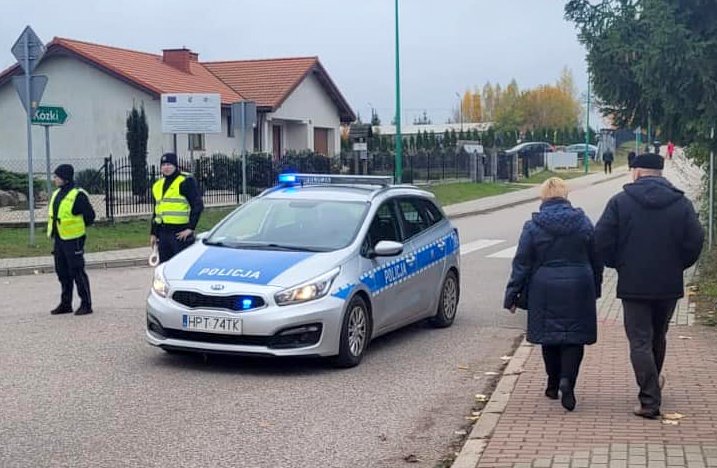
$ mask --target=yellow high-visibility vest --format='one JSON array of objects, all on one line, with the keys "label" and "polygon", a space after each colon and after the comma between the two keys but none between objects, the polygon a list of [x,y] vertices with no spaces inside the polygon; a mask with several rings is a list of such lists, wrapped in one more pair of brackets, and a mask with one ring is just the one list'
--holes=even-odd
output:
[{"label": "yellow high-visibility vest", "polygon": [[177,176],[164,194],[162,193],[164,185],[165,178],[161,178],[154,183],[152,190],[155,201],[155,223],[167,225],[181,225],[188,224],[190,219],[190,205],[187,199],[180,192],[180,184],[187,179],[187,174],[182,173]]},{"label": "yellow high-visibility vest", "polygon": [[[86,234],[86,228],[83,215],[74,215],[72,212],[77,195],[81,192],[88,196],[84,189],[72,188],[60,202],[57,217],[57,233],[60,239],[65,240],[70,240],[80,238]],[[53,236],[53,227],[55,219],[53,209],[55,200],[61,189],[58,189],[53,192],[48,208],[48,218],[47,237]]]}]

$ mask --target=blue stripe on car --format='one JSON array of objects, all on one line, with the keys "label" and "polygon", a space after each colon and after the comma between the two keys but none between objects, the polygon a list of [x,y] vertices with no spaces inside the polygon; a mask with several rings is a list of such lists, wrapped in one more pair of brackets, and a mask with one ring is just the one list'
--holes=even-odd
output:
[{"label": "blue stripe on car", "polygon": [[266,285],[280,274],[314,254],[307,252],[291,252],[264,250],[254,250],[228,249],[220,247],[211,247],[206,250],[185,274],[184,280],[226,281]]},{"label": "blue stripe on car", "polygon": [[[389,288],[404,281],[420,273],[458,251],[459,243],[457,233],[453,232],[419,249],[406,254],[393,261],[366,272],[358,279],[374,297]],[[346,300],[356,285],[352,283],[338,288],[331,296]]]}]

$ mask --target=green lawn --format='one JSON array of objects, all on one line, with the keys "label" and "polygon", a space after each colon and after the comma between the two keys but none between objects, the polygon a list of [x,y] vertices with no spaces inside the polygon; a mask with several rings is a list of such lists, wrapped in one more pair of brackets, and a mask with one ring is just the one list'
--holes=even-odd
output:
[{"label": "green lawn", "polygon": [[521,179],[519,183],[526,184],[532,184],[537,185],[541,184],[549,178],[552,177],[559,177],[565,180],[571,179],[583,176],[585,175],[584,171],[579,171],[575,170],[571,171],[555,171],[545,170],[540,172],[535,173],[526,179]]},{"label": "green lawn", "polygon": [[464,183],[457,183],[436,185],[425,188],[434,193],[443,206],[506,193],[524,188],[514,184],[498,183],[475,183],[468,182]]},{"label": "green lawn", "polygon": [[[89,227],[86,248],[86,252],[92,252],[140,247],[149,245],[149,220],[132,220],[113,223],[100,223]],[[51,243],[45,236],[45,227],[36,230],[36,240],[37,246],[28,246],[29,228],[0,228],[0,258],[38,256],[49,255],[51,251]],[[234,208],[208,209],[203,213],[197,230],[201,232],[209,229],[230,212]]]}]

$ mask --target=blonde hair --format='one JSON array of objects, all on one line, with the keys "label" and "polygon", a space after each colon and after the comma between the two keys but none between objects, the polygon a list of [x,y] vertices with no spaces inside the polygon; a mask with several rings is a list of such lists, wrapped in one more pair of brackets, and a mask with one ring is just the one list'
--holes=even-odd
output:
[{"label": "blonde hair", "polygon": [[540,198],[544,201],[553,198],[560,198],[567,199],[569,190],[567,185],[564,180],[558,177],[551,177],[542,184],[540,188]]}]

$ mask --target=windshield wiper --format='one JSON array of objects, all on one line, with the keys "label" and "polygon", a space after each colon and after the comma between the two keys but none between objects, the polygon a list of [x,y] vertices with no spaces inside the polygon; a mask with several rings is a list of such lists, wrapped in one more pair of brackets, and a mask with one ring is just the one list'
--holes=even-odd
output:
[{"label": "windshield wiper", "polygon": [[316,252],[324,252],[328,250],[318,248],[290,245],[286,245],[275,243],[254,243],[248,242],[246,243],[238,243],[232,246],[236,248],[255,249],[263,249],[270,250],[291,251]]}]

